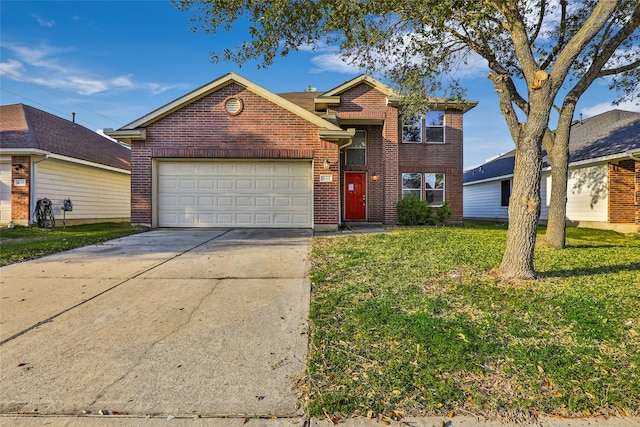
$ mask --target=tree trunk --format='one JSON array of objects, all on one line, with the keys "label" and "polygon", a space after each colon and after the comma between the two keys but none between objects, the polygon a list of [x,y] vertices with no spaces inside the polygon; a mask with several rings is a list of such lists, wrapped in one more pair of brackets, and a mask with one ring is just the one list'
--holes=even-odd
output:
[{"label": "tree trunk", "polygon": [[566,244],[566,215],[569,156],[569,141],[573,116],[575,109],[575,102],[569,100],[563,104],[558,123],[558,127],[555,133],[547,132],[543,141],[546,148],[551,169],[551,181],[550,200],[548,214],[547,230],[544,239],[544,244],[557,249],[564,249]]},{"label": "tree trunk", "polygon": [[541,146],[542,132],[536,137],[535,132],[526,132],[517,144],[514,173],[513,186],[509,208],[509,226],[505,251],[500,268],[501,277],[512,279],[534,279],[536,275],[533,262],[540,207]]},{"label": "tree trunk", "polygon": [[569,154],[568,141],[556,141],[550,151],[547,147],[551,169],[551,178],[550,201],[548,211],[547,231],[544,237],[544,244],[557,249],[564,249],[566,238],[566,215],[568,172]]}]

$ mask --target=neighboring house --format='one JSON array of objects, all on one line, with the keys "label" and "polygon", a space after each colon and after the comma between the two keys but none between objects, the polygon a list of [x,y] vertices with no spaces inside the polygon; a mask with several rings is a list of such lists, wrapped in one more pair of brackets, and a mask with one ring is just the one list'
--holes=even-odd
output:
[{"label": "neighboring house", "polygon": [[[571,224],[584,227],[612,229],[624,232],[640,232],[640,113],[617,110],[613,110],[590,118],[573,123],[570,136],[570,157],[566,219]],[[508,216],[508,206],[514,170],[515,150],[464,173],[464,218],[473,218],[506,220]],[[546,220],[550,198],[551,179],[549,167],[545,156],[541,184],[541,220]]]},{"label": "neighboring house", "polygon": [[[23,104],[0,106],[0,224],[28,225],[35,223],[35,210],[38,200],[46,198],[51,201],[52,212],[59,225],[64,216],[67,224],[126,221],[130,221],[130,150],[78,124]],[[62,212],[64,199],[72,200],[72,211]]]},{"label": "neighboring house", "polygon": [[449,102],[435,97],[427,119],[402,125],[399,114],[399,99],[389,87],[364,74],[323,94],[312,90],[277,95],[231,72],[116,130],[106,130],[107,135],[130,144],[132,149],[132,222],[157,227],[278,227],[313,228],[317,230],[336,229],[344,220],[393,224],[397,222],[397,202],[403,194],[415,193],[432,199],[435,206],[444,200],[450,200],[455,219],[462,219],[462,115],[478,103],[472,102]]}]

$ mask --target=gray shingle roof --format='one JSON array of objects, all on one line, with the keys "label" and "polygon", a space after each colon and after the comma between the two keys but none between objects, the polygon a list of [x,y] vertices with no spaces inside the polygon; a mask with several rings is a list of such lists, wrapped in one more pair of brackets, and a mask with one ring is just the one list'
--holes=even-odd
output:
[{"label": "gray shingle roof", "polygon": [[130,150],[80,125],[27,105],[21,104],[0,106],[0,146],[4,149],[35,149],[130,171]]},{"label": "gray shingle roof", "polygon": [[[640,113],[625,111],[615,109],[572,124],[569,146],[570,154],[570,163],[605,157],[640,150]],[[514,150],[473,169],[464,172],[464,183],[490,179],[513,174],[515,159],[515,150]],[[545,152],[543,151],[543,165],[548,166]]]}]

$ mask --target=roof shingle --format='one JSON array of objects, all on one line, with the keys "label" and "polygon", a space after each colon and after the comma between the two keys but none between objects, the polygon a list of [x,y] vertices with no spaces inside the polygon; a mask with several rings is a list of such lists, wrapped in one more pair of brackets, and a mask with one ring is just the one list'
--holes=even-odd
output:
[{"label": "roof shingle", "polygon": [[125,170],[130,170],[130,150],[78,124],[24,104],[15,104],[11,105],[0,106],[0,144],[3,149],[35,149]]}]

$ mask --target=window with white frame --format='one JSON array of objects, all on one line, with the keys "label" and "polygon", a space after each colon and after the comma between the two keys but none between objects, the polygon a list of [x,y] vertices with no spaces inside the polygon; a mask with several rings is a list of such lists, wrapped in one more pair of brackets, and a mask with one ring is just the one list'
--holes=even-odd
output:
[{"label": "window with white frame", "polygon": [[426,113],[425,122],[425,143],[444,143],[444,123],[445,111],[430,111]]},{"label": "window with white frame", "polygon": [[362,130],[358,130],[355,134],[352,140],[352,144],[347,148],[346,153],[346,165],[358,166],[362,166],[366,165],[366,132]]},{"label": "window with white frame", "polygon": [[425,196],[427,201],[433,206],[440,206],[444,203],[445,197],[445,173],[425,173]]},{"label": "window with white frame", "polygon": [[402,173],[402,196],[403,198],[411,196],[415,196],[422,200],[422,175],[419,173]]},{"label": "window with white frame", "polygon": [[440,110],[433,111],[428,111],[425,115],[415,119],[407,119],[403,120],[402,135],[402,142],[407,143],[445,143],[445,112]]},{"label": "window with white frame", "polygon": [[403,120],[402,133],[402,142],[407,143],[422,143],[423,128],[422,121],[422,117],[418,117],[420,118],[406,119]]}]

